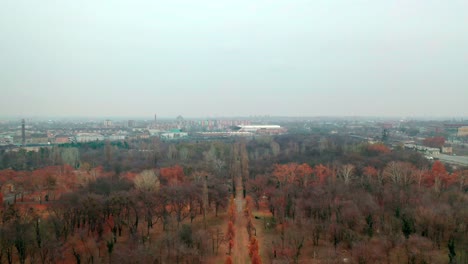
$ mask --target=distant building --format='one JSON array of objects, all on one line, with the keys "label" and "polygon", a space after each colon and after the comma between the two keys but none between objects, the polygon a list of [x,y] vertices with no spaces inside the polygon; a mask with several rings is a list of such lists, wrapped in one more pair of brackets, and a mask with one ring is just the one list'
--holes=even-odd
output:
[{"label": "distant building", "polygon": [[156,136],[160,134],[161,130],[157,129],[149,129],[147,130],[150,136]]},{"label": "distant building", "polygon": [[119,134],[113,134],[115,135],[110,135],[105,139],[112,141],[116,141],[125,140],[125,135]]},{"label": "distant building", "polygon": [[238,132],[249,132],[259,134],[267,134],[271,135],[276,134],[282,134],[286,132],[286,129],[278,125],[237,125],[236,128]]},{"label": "distant building", "polygon": [[54,142],[57,144],[63,144],[70,143],[70,137],[66,135],[57,135],[55,138]]},{"label": "distant building", "polygon": [[438,148],[432,148],[424,146],[408,143],[404,144],[404,146],[406,149],[410,149],[424,153],[430,155],[439,155],[440,153],[440,149]]},{"label": "distant building", "polygon": [[8,135],[4,135],[0,136],[0,145],[9,145],[14,144],[14,140],[12,136]]},{"label": "distant building", "polygon": [[218,132],[197,132],[196,135],[200,137],[212,138],[219,137],[224,137],[222,138],[231,137],[251,137],[255,135],[251,132],[224,132],[220,131]]},{"label": "distant building", "polygon": [[439,155],[440,153],[440,149],[438,148],[426,148],[425,152],[426,154],[435,155]]},{"label": "distant building", "polygon": [[136,137],[139,139],[146,139],[150,138],[150,134],[141,134]]},{"label": "distant building", "polygon": [[103,135],[95,133],[78,133],[75,137],[76,142],[82,143],[87,142],[97,141],[101,141],[105,139]]},{"label": "distant building", "polygon": [[442,153],[447,154],[451,154],[453,153],[453,149],[452,146],[442,146],[441,151]]},{"label": "distant building", "polygon": [[127,125],[128,128],[132,128],[135,127],[135,120],[128,120]]},{"label": "distant building", "polygon": [[31,134],[31,135],[26,141],[27,144],[47,144],[49,143],[49,139],[46,133],[42,134],[38,133],[40,134]]},{"label": "distant building", "polygon": [[104,123],[104,127],[109,128],[107,127],[112,127],[112,121],[110,120],[105,120]]},{"label": "distant building", "polygon": [[161,133],[160,138],[163,139],[174,139],[183,138],[188,136],[188,133],[184,132],[182,132],[178,129],[172,129],[172,130],[165,132]]},{"label": "distant building", "polygon": [[463,127],[459,127],[458,130],[457,136],[468,136],[468,126],[461,126]]}]

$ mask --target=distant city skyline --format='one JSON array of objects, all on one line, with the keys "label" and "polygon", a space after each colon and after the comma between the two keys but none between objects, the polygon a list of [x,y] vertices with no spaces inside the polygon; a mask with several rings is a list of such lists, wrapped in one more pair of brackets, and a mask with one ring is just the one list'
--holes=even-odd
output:
[{"label": "distant city skyline", "polygon": [[[189,121],[198,120],[250,120],[265,121],[269,120],[282,121],[306,120],[325,121],[339,120],[346,121],[380,121],[385,122],[389,121],[393,122],[398,121],[434,121],[461,122],[463,123],[468,122],[468,116],[271,116],[267,115],[263,116],[258,116],[252,115],[250,116],[183,116],[185,120]],[[150,116],[0,116],[0,122],[7,121],[20,123],[24,117],[26,121],[39,122],[51,121],[58,122],[96,122],[100,123],[106,120],[118,122],[138,121],[139,122],[155,122]],[[177,116],[168,116],[158,118],[158,121],[163,122],[171,122],[177,119]]]},{"label": "distant city skyline", "polygon": [[325,116],[453,118],[468,117],[468,32],[467,1],[285,1],[168,1],[49,1],[4,1],[0,10],[0,117],[20,118],[27,117],[93,117],[152,118],[156,112],[159,118],[169,118],[181,115],[188,118],[246,117],[256,115],[304,117]]}]

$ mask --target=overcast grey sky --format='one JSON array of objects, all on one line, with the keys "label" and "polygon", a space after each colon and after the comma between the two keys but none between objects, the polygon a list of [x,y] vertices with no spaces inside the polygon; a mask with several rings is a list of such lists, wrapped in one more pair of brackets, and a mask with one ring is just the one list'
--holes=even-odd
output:
[{"label": "overcast grey sky", "polygon": [[468,1],[386,0],[353,1],[323,0],[296,1],[292,0],[260,1],[255,0],[169,1],[151,0],[147,1],[45,0],[0,0],[0,116],[152,116],[155,112],[160,116],[212,117],[266,114],[300,116],[332,115],[395,116],[468,116]]}]

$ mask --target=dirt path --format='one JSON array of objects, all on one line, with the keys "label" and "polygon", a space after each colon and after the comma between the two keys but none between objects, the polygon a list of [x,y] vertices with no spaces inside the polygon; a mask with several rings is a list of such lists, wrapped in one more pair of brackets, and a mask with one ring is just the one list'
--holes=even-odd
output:
[{"label": "dirt path", "polygon": [[243,198],[243,192],[242,181],[240,177],[236,181],[236,194],[235,201],[237,209],[237,214],[235,226],[236,229],[235,242],[232,255],[233,263],[238,264],[244,264],[250,262],[250,258],[248,254],[248,235],[246,227],[246,220],[243,213],[244,209],[245,201]]}]

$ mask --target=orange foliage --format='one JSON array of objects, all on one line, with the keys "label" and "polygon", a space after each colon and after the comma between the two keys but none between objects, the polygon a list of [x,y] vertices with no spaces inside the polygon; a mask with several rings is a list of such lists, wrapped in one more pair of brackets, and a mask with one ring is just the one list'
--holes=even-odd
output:
[{"label": "orange foliage", "polygon": [[380,154],[389,153],[391,151],[388,147],[381,143],[377,143],[375,144],[371,144],[367,146],[367,151],[371,154]]},{"label": "orange foliage", "polygon": [[8,180],[10,180],[16,177],[18,173],[15,171],[11,169],[7,169],[3,170],[0,170],[0,183],[2,183]]},{"label": "orange foliage", "polygon": [[109,229],[107,230],[110,231],[112,230],[113,227],[114,229],[115,223],[114,219],[112,215],[110,215],[106,221],[106,224]]},{"label": "orange foliage", "polygon": [[438,161],[435,161],[433,165],[431,170],[426,173],[424,177],[427,187],[431,187],[438,182],[440,183],[440,187],[445,188],[446,188],[453,184],[457,182],[459,176],[455,173],[450,174],[447,172],[445,167],[442,162]]},{"label": "orange foliage", "polygon": [[229,254],[230,254],[232,249],[234,246],[234,242],[235,232],[234,225],[232,221],[229,221],[228,224],[228,228],[226,234],[226,239],[228,240],[228,244]]},{"label": "orange foliage", "polygon": [[67,164],[62,166],[50,166],[34,170],[32,174],[33,179],[37,179],[39,182],[43,183],[49,179],[53,178],[57,180],[57,187],[65,189],[74,189],[77,181],[77,178],[73,168]]},{"label": "orange foliage", "polygon": [[283,184],[296,182],[302,185],[306,182],[306,177],[312,174],[313,170],[308,164],[287,163],[289,164],[275,164],[274,167],[273,176],[275,176],[279,182]]},{"label": "orange foliage", "polygon": [[231,253],[232,249],[233,247],[234,249],[234,240],[232,239],[230,239],[228,243],[229,251],[229,255]]},{"label": "orange foliage", "polygon": [[97,167],[96,167],[93,169],[92,169],[96,174],[97,175],[102,175],[106,173],[103,166],[101,165]]},{"label": "orange foliage", "polygon": [[42,212],[46,210],[48,209],[46,208],[48,208],[50,204],[27,204],[29,205],[24,205],[25,207],[25,209],[29,209],[33,208],[34,209],[38,212]]},{"label": "orange foliage", "polygon": [[229,220],[234,223],[236,220],[236,206],[234,202],[234,200],[231,196],[230,203],[228,211]]},{"label": "orange foliage", "polygon": [[235,231],[234,226],[232,221],[229,221],[228,223],[228,227],[227,231],[226,236],[229,240],[234,239],[235,235]]},{"label": "orange foliage", "polygon": [[127,172],[125,173],[124,173],[122,177],[132,182],[133,182],[135,178],[138,174],[136,173],[131,172]]},{"label": "orange foliage", "polygon": [[232,264],[233,263],[232,260],[231,256],[227,256],[225,263],[226,264]]},{"label": "orange foliage", "polygon": [[433,174],[432,171],[425,171],[423,175],[423,182],[427,188],[428,186],[429,188],[433,186],[435,182],[435,179]]},{"label": "orange foliage", "polygon": [[247,230],[249,237],[252,237],[252,230],[255,228],[252,222],[252,218],[249,216],[247,224]]},{"label": "orange foliage", "polygon": [[252,236],[250,240],[249,246],[248,247],[249,251],[249,255],[252,259],[253,255],[258,254],[258,252],[259,248],[257,239],[253,236]]},{"label": "orange foliage", "polygon": [[276,225],[276,229],[281,232],[283,232],[289,227],[289,223],[287,223],[286,221],[282,223]]},{"label": "orange foliage", "polygon": [[245,199],[246,203],[246,207],[245,205],[246,209],[247,209],[251,211],[253,207],[253,200],[251,196],[249,195],[247,195]]},{"label": "orange foliage", "polygon": [[49,175],[53,176],[61,174],[61,166],[46,166],[48,167],[39,168],[33,171],[32,174],[33,177],[45,177]]},{"label": "orange foliage", "polygon": [[455,172],[451,174],[446,177],[443,182],[444,182],[444,187],[448,187],[458,182],[458,177],[459,179],[458,173]]},{"label": "orange foliage", "polygon": [[323,185],[326,181],[326,179],[330,176],[332,172],[331,171],[328,167],[321,164],[317,165],[316,165],[313,170],[314,173],[318,179],[318,183],[321,185]]},{"label": "orange foliage", "polygon": [[185,175],[182,167],[178,165],[174,165],[176,166],[163,168],[160,169],[160,173],[161,177],[167,181],[168,185],[177,185],[184,182],[186,176]]},{"label": "orange foliage", "polygon": [[304,163],[302,164],[297,166],[296,173],[297,177],[302,178],[307,177],[305,176],[311,175],[313,171],[312,169],[308,164]]},{"label": "orange foliage", "polygon": [[435,177],[444,177],[447,173],[446,169],[442,162],[438,161],[435,161],[432,167],[432,172]]},{"label": "orange foliage", "polygon": [[368,166],[363,169],[363,174],[366,176],[370,177],[374,177],[378,175],[378,171],[373,167],[372,166]]},{"label": "orange foliage", "polygon": [[252,264],[261,264],[262,262],[260,256],[258,254],[258,252],[252,256]]}]

